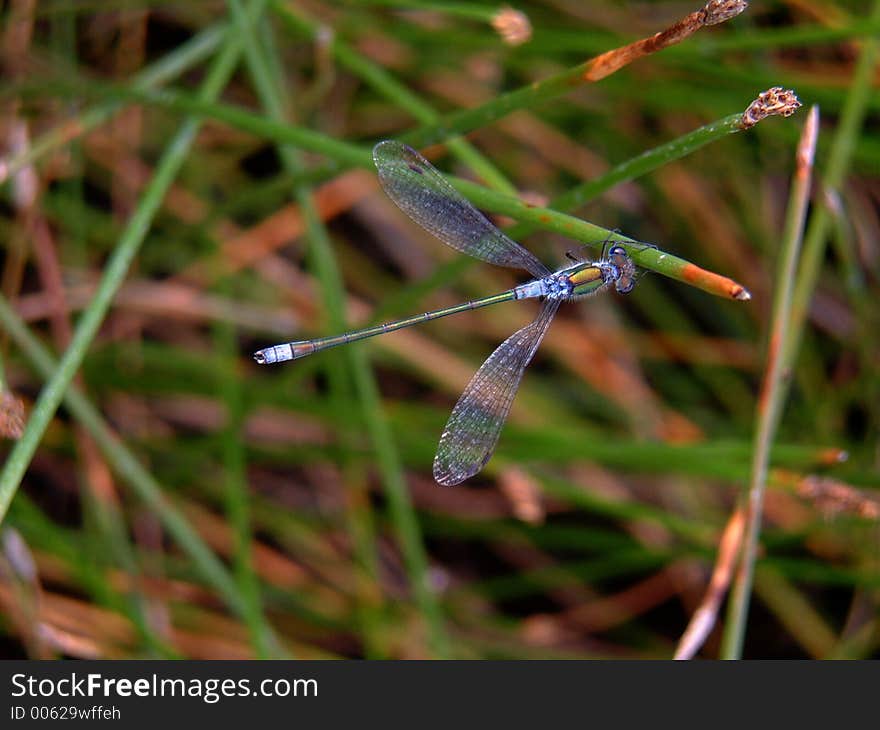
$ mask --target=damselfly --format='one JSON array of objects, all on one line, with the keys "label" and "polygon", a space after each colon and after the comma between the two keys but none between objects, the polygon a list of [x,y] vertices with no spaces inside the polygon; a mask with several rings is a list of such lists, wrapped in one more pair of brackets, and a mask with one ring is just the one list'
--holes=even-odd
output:
[{"label": "damselfly", "polygon": [[613,286],[620,293],[628,293],[635,285],[635,266],[623,247],[612,243],[598,260],[582,260],[553,273],[532,254],[505,235],[450,185],[436,169],[416,151],[397,141],[385,140],[374,146],[373,155],[381,184],[391,199],[412,219],[452,248],[493,264],[523,269],[535,277],[532,281],[494,295],[407,318],[330,337],[284,343],[261,349],[253,355],[258,364],[267,364],[293,360],[332,347],[397,330],[445,316],[510,300],[543,298],[543,305],[536,319],[503,342],[481,366],[457,402],[443,432],[433,466],[434,477],[440,485],[455,485],[478,473],[491,457],[522,377],[561,302],[591,295]]}]

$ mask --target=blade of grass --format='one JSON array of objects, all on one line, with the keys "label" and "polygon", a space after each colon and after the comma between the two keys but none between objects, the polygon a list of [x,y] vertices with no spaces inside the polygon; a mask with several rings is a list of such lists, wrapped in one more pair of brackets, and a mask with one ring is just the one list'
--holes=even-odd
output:
[{"label": "blade of grass", "polygon": [[[347,414],[353,395],[350,379],[351,357],[346,360],[334,359],[326,364],[328,384],[328,403],[336,421],[343,452],[339,459],[346,479],[344,487],[347,500],[346,523],[353,548],[356,597],[355,616],[365,655],[374,658],[387,658],[388,653],[383,636],[383,609],[381,592],[372,588],[379,585],[379,569],[378,548],[369,494],[364,479],[352,477],[352,461],[346,450],[355,438],[354,427]],[[304,184],[294,185],[294,195],[304,219],[304,232],[309,243],[308,257],[316,271],[332,327],[344,327],[344,312],[337,294],[341,287],[329,243],[313,202],[312,191]],[[289,101],[283,90],[282,73],[275,60],[274,43],[269,26],[264,22],[259,43],[253,34],[244,30],[249,71],[263,106],[274,119],[285,119]],[[290,178],[296,179],[302,166],[298,155],[290,148],[279,148],[279,154]],[[241,4],[230,5],[230,12],[238,22],[242,16]]]},{"label": "blade of grass", "polygon": [[[865,119],[867,104],[874,94],[873,80],[880,50],[880,40],[876,36],[865,39],[839,121],[830,148],[826,171],[822,178],[822,187],[836,193],[843,183]],[[833,217],[821,195],[818,204],[812,211],[804,243],[804,249],[796,288],[793,296],[791,324],[783,345],[787,359],[793,360],[802,340],[809,309],[822,267],[826,241],[833,223]],[[875,0],[868,22],[873,24],[880,21],[880,1]]]},{"label": "blade of grass", "polygon": [[[427,103],[396,79],[385,69],[373,63],[334,35],[329,42],[331,51],[340,63],[356,74],[391,101],[408,112],[423,125],[439,122],[440,115]],[[463,162],[467,164],[493,189],[514,196],[517,191],[513,184],[467,140],[456,136],[446,141],[448,148]],[[317,37],[318,28],[315,22],[308,19],[302,11],[295,13],[286,5],[278,0],[271,0],[272,9],[291,29],[306,32],[312,37]]]},{"label": "blade of grass", "polygon": [[[691,285],[718,296],[745,301],[750,299],[750,294],[743,286],[728,278],[703,269],[681,258],[604,228],[554,210],[532,206],[517,198],[493,191],[472,182],[450,177],[449,182],[480,208],[509,216],[587,243],[593,243],[611,238],[623,245],[638,266]],[[206,103],[177,93],[167,91],[151,92],[126,91],[115,87],[119,92],[149,103],[155,103],[190,113],[212,117],[254,133],[331,156],[341,163],[373,169],[370,152],[350,143],[339,141],[305,128],[282,124],[227,105]]]},{"label": "blade of grass", "polygon": [[837,644],[837,637],[815,605],[782,574],[771,566],[762,565],[755,573],[755,591],[760,597],[763,603],[771,609],[788,632],[792,634],[809,654],[811,658],[820,659],[829,656]]},{"label": "blade of grass", "polygon": [[[222,564],[177,509],[168,502],[164,495],[165,490],[120,441],[106,424],[99,412],[78,388],[74,386],[65,391],[65,404],[72,414],[89,432],[113,469],[132,489],[135,494],[155,513],[170,536],[191,559],[196,569],[203,579],[216,590],[231,611],[247,619],[247,605],[238,588]],[[0,296],[0,322],[37,371],[46,378],[57,371],[57,363],[37,338],[33,336],[6,300]],[[271,636],[271,629],[267,626],[265,632]]]},{"label": "blade of grass", "polygon": [[747,505],[745,537],[725,626],[722,653],[723,658],[732,659],[741,657],[758,545],[771,446],[780,420],[785,397],[784,374],[791,366],[790,351],[783,350],[784,336],[791,324],[792,312],[792,294],[811,187],[813,162],[818,134],[818,107],[813,106],[807,119],[797,151],[796,166],[785,229],[782,240],[782,260],[777,274],[765,375],[758,402],[751,479],[745,501]]},{"label": "blade of grass", "polygon": [[[598,177],[575,185],[561,195],[552,200],[548,207],[559,211],[566,212],[585,204],[620,183],[633,180],[660,168],[664,165],[693,153],[703,146],[744,130],[742,122],[743,113],[736,113],[701,127],[625,161],[615,166]],[[532,233],[538,227],[521,223],[512,227],[506,231],[511,237],[521,238]]]},{"label": "blade of grass", "polygon": [[[24,433],[11,452],[0,475],[0,524],[43,435],[108,310],[113,297],[121,284],[148,231],[153,218],[161,205],[164,196],[186,158],[200,125],[197,119],[186,120],[158,163],[156,170],[109,261],[104,274],[92,300],[81,316],[71,341],[55,372],[45,385],[32,411]],[[202,100],[209,101],[215,99],[226,84],[239,60],[240,40],[232,33],[222,51],[212,63],[198,96]]]},{"label": "blade of grass", "polygon": [[[201,124],[195,119],[187,119],[167,148],[128,225],[110,259],[104,274],[92,300],[80,319],[70,344],[38,398],[22,438],[12,450],[0,475],[0,523],[4,517],[12,499],[48,425],[61,402],[91,343],[148,230],[165,194],[183,163]],[[186,522],[175,513],[165,513],[165,522],[168,529],[186,542],[197,561],[247,621],[248,613],[239,593],[226,585],[228,577],[202,542],[193,542],[193,534]],[[211,64],[198,96],[205,101],[214,100],[226,84],[238,63],[242,44],[236,33],[229,32],[222,49]],[[159,487],[144,473],[137,475],[140,486]],[[141,471],[140,465],[135,462],[127,464],[127,472]],[[113,441],[109,433],[101,433],[105,447]],[[165,505],[152,494],[154,508]],[[268,635],[268,627],[261,627],[262,632]]]},{"label": "blade of grass", "polygon": [[[379,454],[384,484],[417,603],[427,621],[432,651],[441,657],[449,653],[439,605],[429,585],[426,556],[417,519],[406,489],[405,481],[390,431],[381,415],[382,410],[375,387],[374,377],[358,349],[348,355],[364,414],[370,426],[369,431]],[[315,208],[310,189],[304,185],[296,185],[296,197],[307,226],[313,256],[324,285],[325,297],[330,305],[339,308],[344,300],[344,292],[329,240]],[[245,40],[245,57],[262,104],[274,122],[283,123],[287,118],[282,85],[273,76],[271,64],[264,56],[255,36],[249,33]],[[282,146],[279,151],[288,173],[294,177],[302,167],[296,151]],[[229,0],[228,4],[238,24],[244,12],[238,0]],[[343,326],[344,318],[340,309],[337,314]]]},{"label": "blade of grass", "polygon": [[[681,41],[704,26],[726,21],[743,10],[746,4],[735,0],[728,2],[710,2],[701,10],[690,14],[677,23],[654,35],[623,47],[611,50],[583,63],[542,80],[495,98],[481,106],[446,115],[435,124],[425,126],[402,139],[411,145],[421,147],[441,141],[449,135],[463,133],[469,130],[486,126],[517,109],[534,107],[559,96],[569,93],[583,84],[599,80],[647,54],[656,52]],[[710,6],[716,6],[713,11],[709,11]]]},{"label": "blade of grass", "polygon": [[[49,153],[68,144],[73,140],[84,135],[106,121],[117,111],[122,108],[124,102],[117,100],[108,100],[91,109],[84,111],[74,118],[55,127],[34,140],[32,144],[9,159],[0,168],[0,183],[25,167],[35,162]],[[146,89],[160,86],[180,76],[185,72],[209,58],[228,34],[227,24],[219,23],[205,29],[195,36],[168,53],[150,67],[133,76],[129,83],[133,88]],[[83,79],[80,83],[87,84],[91,80]]]},{"label": "blade of grass", "polygon": [[238,353],[238,344],[234,325],[226,322],[218,322],[215,326],[215,341],[218,354],[219,395],[226,408],[226,423],[222,433],[223,469],[225,484],[225,505],[227,517],[234,534],[233,559],[234,575],[247,609],[247,621],[256,654],[260,658],[266,658],[272,655],[272,648],[268,643],[268,634],[265,630],[266,620],[263,615],[259,581],[254,571],[253,558],[251,547],[252,538],[245,450],[243,443],[243,428],[245,411],[241,383],[242,374],[236,366]]}]

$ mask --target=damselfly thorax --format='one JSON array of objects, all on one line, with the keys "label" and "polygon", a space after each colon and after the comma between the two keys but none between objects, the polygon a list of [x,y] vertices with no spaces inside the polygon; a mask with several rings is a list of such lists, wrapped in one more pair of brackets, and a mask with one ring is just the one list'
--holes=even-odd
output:
[{"label": "damselfly thorax", "polygon": [[619,293],[628,293],[635,285],[635,266],[623,247],[618,245],[611,245],[606,256],[597,261],[584,261],[562,269],[544,278],[532,281],[514,288],[517,299],[544,297],[561,301],[580,299],[597,293],[613,285]]}]

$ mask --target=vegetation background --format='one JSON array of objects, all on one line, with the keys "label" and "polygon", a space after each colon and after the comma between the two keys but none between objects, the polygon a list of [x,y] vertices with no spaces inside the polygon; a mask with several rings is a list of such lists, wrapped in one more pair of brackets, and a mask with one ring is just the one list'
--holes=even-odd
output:
[{"label": "vegetation background", "polygon": [[[708,616],[700,657],[740,655],[731,625],[745,625],[745,657],[877,657],[880,652],[880,470],[880,224],[880,101],[877,66],[880,1],[768,0],[591,83],[582,78],[585,60],[668,28],[700,7],[695,1],[555,0],[516,3],[532,29],[524,43],[506,42],[492,24],[499,7],[482,3],[253,0],[10,2],[4,5],[2,105],[2,379],[0,505],[4,511],[0,565],[0,646],[5,657],[356,657],[559,658],[672,656],[691,618]],[[460,257],[406,219],[382,193],[368,159],[373,143],[393,136],[425,149],[440,168],[473,181],[479,206],[505,213],[502,193],[567,212],[730,277],[751,290],[751,302],[733,301],[650,272],[627,297],[610,294],[563,307],[525,378],[494,458],[476,479],[443,489],[431,480],[432,455],[452,405],[483,358],[536,311],[527,302],[491,307],[271,369],[252,363],[251,351],[274,342],[324,335],[481,296],[521,282],[520,274]],[[786,400],[770,453],[762,531],[754,554],[754,592],[748,614],[722,603],[735,564],[719,547],[750,483],[764,483],[754,449],[775,294],[794,284],[790,319],[782,321],[791,363],[773,397]],[[812,105],[821,111],[814,185],[801,261],[793,278],[780,273],[785,232],[799,135]],[[792,118],[771,117],[745,132],[728,122],[765,89],[777,85],[795,90],[805,107]],[[551,266],[583,242],[520,221],[516,236]]]}]

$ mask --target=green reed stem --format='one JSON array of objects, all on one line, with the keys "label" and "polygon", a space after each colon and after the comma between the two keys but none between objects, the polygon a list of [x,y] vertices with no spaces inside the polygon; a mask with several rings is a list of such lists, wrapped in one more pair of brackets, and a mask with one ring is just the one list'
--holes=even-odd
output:
[{"label": "green reed stem", "polygon": [[[136,89],[148,89],[160,86],[178,77],[188,70],[210,57],[228,34],[226,24],[219,23],[207,28],[165,55],[150,67],[133,76],[129,84]],[[123,106],[123,100],[108,100],[70,120],[62,123],[35,139],[31,145],[6,161],[0,180],[7,178],[51,152],[66,145],[76,138],[84,135],[106,121]]]},{"label": "green reed stem", "polygon": [[[393,521],[396,527],[405,563],[412,583],[416,601],[428,624],[432,649],[437,656],[447,656],[448,648],[440,607],[429,583],[427,559],[416,515],[408,494],[400,460],[390,429],[383,415],[374,376],[365,358],[354,354],[349,357],[353,367],[353,377],[369,432],[376,448]],[[340,325],[344,326],[344,316],[340,303],[344,301],[344,289],[326,232],[315,208],[310,189],[304,185],[296,185],[296,199],[308,224],[312,252],[327,299],[339,308],[335,313]],[[249,34],[245,41],[245,54],[254,83],[263,106],[273,121],[282,124],[288,118],[282,86],[254,36]],[[289,175],[296,177],[302,167],[296,150],[280,146],[279,153]],[[238,0],[227,1],[238,22],[242,11]]]},{"label": "green reed stem", "polygon": [[218,354],[218,388],[220,399],[226,406],[226,422],[221,435],[222,446],[225,505],[226,517],[234,536],[233,553],[234,576],[247,609],[246,620],[255,652],[260,659],[273,655],[267,632],[263,630],[267,623],[263,613],[259,580],[255,572],[251,548],[252,540],[251,519],[243,429],[245,414],[245,407],[242,390],[242,373],[236,365],[238,361],[238,345],[235,326],[225,320],[215,324],[215,341]]},{"label": "green reed stem", "polygon": [[[577,184],[550,202],[549,207],[558,211],[568,211],[587,203],[616,185],[642,176],[661,167],[669,162],[683,158],[709,143],[720,140],[728,135],[743,131],[741,124],[742,113],[735,113],[692,131],[619,164],[594,179]],[[505,231],[512,237],[521,238],[532,233],[539,226],[520,223]]]},{"label": "green reed stem", "polygon": [[[200,123],[195,119],[188,119],[183,124],[157,165],[156,170],[113,253],[92,300],[81,316],[69,346],[59,363],[58,368],[43,389],[34,407],[24,433],[11,452],[0,475],[0,518],[1,522],[45,431],[73,378],[136,254],[167,191],[183,163],[194,140]],[[227,44],[212,64],[198,96],[200,100],[209,101],[215,98],[226,84],[237,64],[240,51],[239,40],[231,33]]]},{"label": "green reed stem", "polygon": [[[263,32],[258,41],[255,32],[242,25],[243,15],[241,4],[236,1],[227,4],[245,40],[248,68],[262,105],[271,118],[285,120],[290,104],[282,79],[283,75],[276,62],[271,33]],[[304,183],[294,187],[294,197],[303,215],[306,239],[310,244],[308,254],[314,265],[331,325],[345,328],[345,320],[342,297],[336,292],[341,286],[329,242],[314,205],[310,189]],[[357,515],[347,512],[355,560],[358,566],[371,572],[370,578],[375,582],[378,575],[377,546],[370,513],[368,496],[364,495],[362,486],[348,483],[349,499],[365,508],[357,510]],[[345,361],[333,359],[326,366],[329,389],[328,403],[336,413],[342,413],[351,398],[351,390]],[[361,599],[355,609],[366,655],[386,656],[381,650],[379,618],[367,601]],[[302,164],[296,151],[286,147],[279,147],[278,151],[285,168],[293,179],[298,179]],[[340,438],[345,441],[350,435],[343,426],[340,430]]]},{"label": "green reed stem", "polygon": [[[46,428],[69,388],[73,378],[136,254],[165,195],[186,157],[199,128],[198,119],[188,119],[183,124],[162,157],[109,262],[92,300],[84,311],[69,346],[39,397],[21,439],[12,450],[0,476],[0,522],[4,516]],[[171,534],[177,538],[210,580],[226,598],[229,605],[247,621],[252,618],[246,603],[217,560],[198,538],[183,518],[163,502],[159,485],[116,441],[87,401],[82,400],[76,405],[98,444],[114,453],[107,456],[131,482],[140,495],[157,513]],[[209,101],[217,97],[233,73],[241,54],[241,41],[236,33],[228,32],[222,50],[212,63],[198,95],[199,100]],[[274,640],[267,624],[258,622],[259,642],[266,643]]]},{"label": "green reed stem", "polygon": [[550,100],[571,92],[585,85],[584,75],[590,68],[591,61],[588,61],[544,79],[499,96],[480,106],[451,113],[440,118],[437,122],[424,125],[420,128],[399,138],[414,147],[420,148],[441,142],[449,137],[487,126],[517,110],[535,108]]},{"label": "green reed stem", "polygon": [[[515,197],[493,191],[472,182],[450,177],[449,181],[478,207],[508,216],[589,244],[611,237],[623,245],[638,266],[722,296],[747,299],[747,292],[733,282],[703,271],[688,261],[615,232],[554,210],[532,206]],[[128,90],[113,86],[113,92],[187,113],[207,116],[264,137],[327,155],[340,164],[373,169],[371,152],[356,145],[338,140],[308,129],[284,124],[229,105],[207,103],[169,90],[149,91]],[[705,139],[704,144],[717,135],[730,134],[731,116],[705,127],[690,142],[697,145],[700,139]],[[658,164],[657,158],[650,156],[635,167]],[[676,145],[671,142],[666,154],[671,154]]]},{"label": "green reed stem", "polygon": [[[231,611],[247,619],[247,604],[238,587],[220,561],[190,525],[184,516],[166,500],[164,489],[115,435],[100,414],[78,387],[72,386],[65,391],[64,398],[66,406],[74,417],[90,434],[113,470],[130,486],[132,490],[156,515],[169,535],[191,559],[196,570],[208,584],[214,587]],[[4,297],[0,296],[0,323],[38,372],[47,378],[57,371],[58,364],[49,352],[29,330]],[[267,626],[264,630],[270,635],[271,629]]]},{"label": "green reed stem", "polygon": [[793,178],[789,207],[782,242],[782,259],[776,280],[765,376],[758,403],[750,485],[745,500],[748,505],[744,544],[728,610],[728,620],[725,626],[721,657],[730,659],[741,657],[758,547],[764,498],[771,448],[781,415],[786,391],[783,385],[784,375],[793,363],[782,350],[785,334],[791,325],[792,297],[795,276],[811,189],[813,160],[818,133],[818,108],[813,106],[807,119],[797,154],[797,168]]},{"label": "green reed stem", "polygon": [[[830,147],[826,170],[822,178],[822,187],[832,193],[839,190],[849,169],[862,126],[864,122],[868,103],[874,94],[873,80],[880,50],[880,39],[875,36],[865,39],[855,70],[850,88]],[[824,200],[819,196],[818,203],[812,211],[805,238],[803,254],[793,300],[791,324],[784,345],[787,358],[793,360],[802,340],[811,301],[821,272],[827,239],[833,223],[833,218]],[[876,0],[867,22],[874,24],[880,22],[880,1]]]},{"label": "green reed stem", "polygon": [[[440,115],[426,102],[397,80],[391,73],[358,53],[334,35],[329,42],[329,48],[337,60],[381,94],[409,113],[421,124],[433,124],[439,121]],[[471,167],[478,176],[491,188],[512,195],[516,194],[516,188],[500,171],[467,140],[456,137],[446,141],[448,148],[462,161]],[[317,36],[319,25],[303,17],[302,12],[295,13],[285,4],[279,0],[271,0],[272,8],[287,26],[296,31],[306,32],[312,38]]]},{"label": "green reed stem", "polygon": [[639,267],[658,273],[717,295],[745,300],[749,298],[748,292],[736,283],[705,271],[686,260],[618,233],[555,210],[533,206],[519,199],[490,191],[468,181],[450,178],[449,181],[478,207],[508,216],[546,230],[552,231],[587,244],[594,244],[609,239],[621,244]]}]

